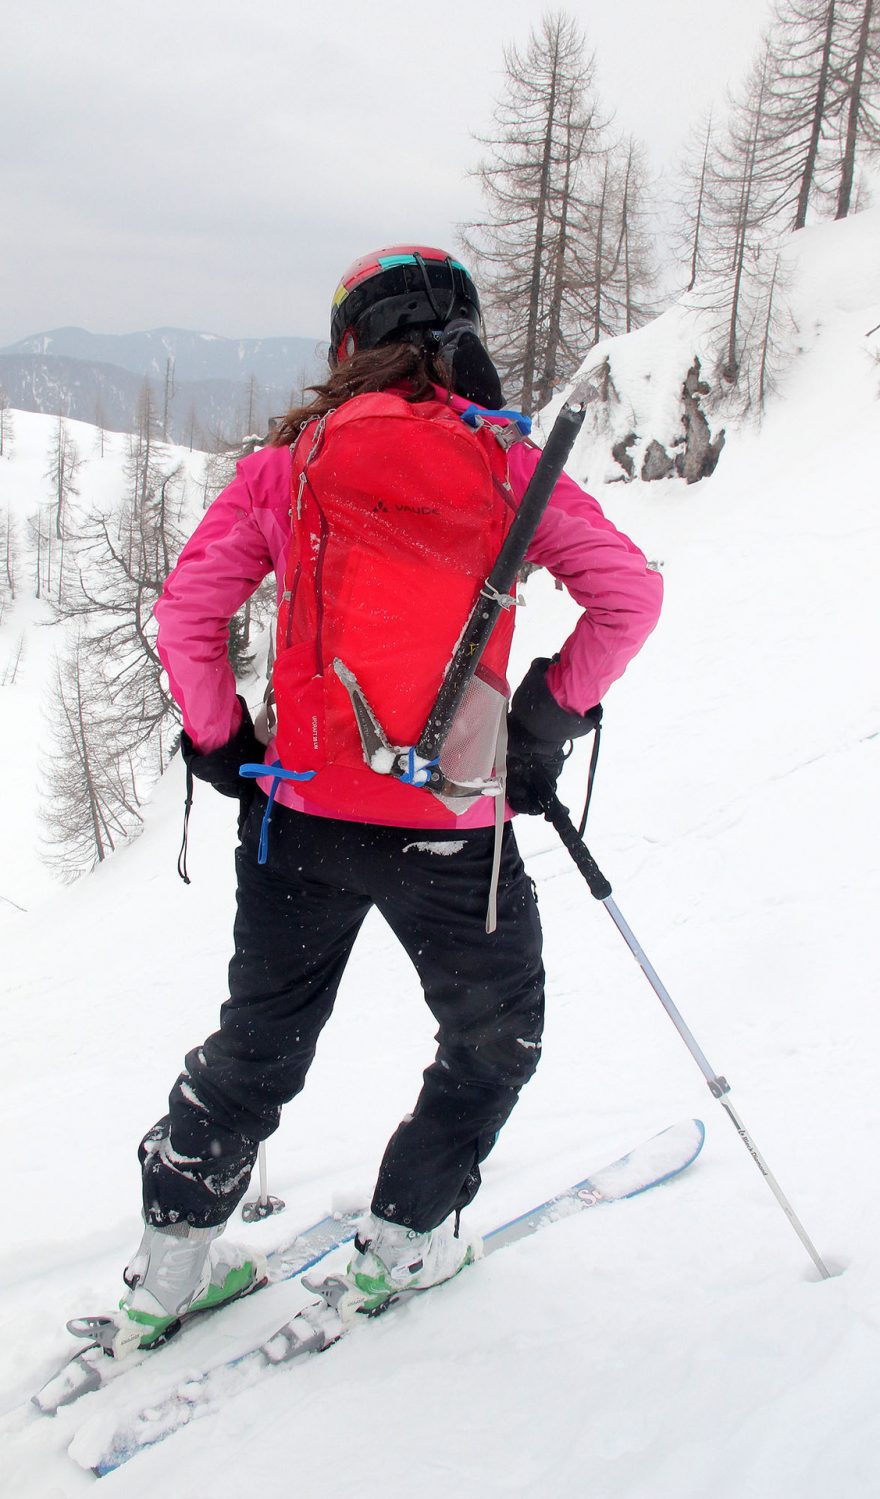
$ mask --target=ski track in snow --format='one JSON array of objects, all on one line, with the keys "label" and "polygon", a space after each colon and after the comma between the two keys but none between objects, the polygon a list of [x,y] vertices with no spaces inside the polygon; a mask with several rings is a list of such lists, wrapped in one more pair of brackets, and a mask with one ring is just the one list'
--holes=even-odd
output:
[{"label": "ski track in snow", "polygon": [[[546,941],[548,1020],[542,1063],[489,1162],[469,1226],[489,1229],[675,1119],[698,1113],[707,1123],[706,1149],[691,1173],[646,1198],[556,1224],[303,1367],[281,1370],[104,1480],[108,1495],[238,1499],[245,1493],[379,1499],[504,1499],[510,1495],[640,1499],[866,1499],[880,1492],[880,1209],[874,1188],[879,1142],[876,979],[878,699],[876,683],[880,399],[863,334],[880,320],[880,212],[797,235],[810,337],[760,431],[732,430],[716,476],[690,490],[680,483],[595,486],[611,517],[663,566],[668,598],[659,630],[610,695],[588,841],[620,905],[823,1255],[845,1273],[823,1284],[614,929],[542,822],[518,819],[518,836],[537,885]],[[224,991],[233,905],[234,808],[199,788],[191,824],[189,889],[175,876],[184,780],[175,764],[153,796],[143,837],[73,889],[53,887],[32,852],[37,791],[31,747],[41,738],[40,697],[54,632],[33,629],[33,605],[23,597],[0,631],[0,660],[25,633],[25,658],[15,687],[0,690],[4,783],[11,794],[0,882],[5,1014],[2,1108],[6,1209],[0,1243],[0,1439],[4,1492],[29,1499],[72,1499],[95,1485],[66,1455],[76,1431],[270,1331],[302,1303],[301,1287],[282,1284],[192,1330],[129,1376],[50,1421],[24,1403],[71,1347],[64,1319],[113,1304],[122,1264],[139,1239],[136,1141],[161,1111],[185,1051],[213,1028]],[[269,1146],[270,1189],[288,1201],[285,1217],[229,1232],[268,1247],[339,1203],[366,1197],[386,1138],[412,1103],[434,1032],[408,963],[376,916],[367,921],[307,1085]],[[0,462],[0,501],[27,515],[41,493],[51,419],[17,414],[14,458]],[[511,676],[560,643],[575,610],[545,576],[529,580]],[[620,350],[634,372],[669,365],[675,351],[662,319]],[[580,746],[564,771],[563,798],[580,809],[589,751]],[[594,460],[584,447],[571,467],[583,479]]]}]

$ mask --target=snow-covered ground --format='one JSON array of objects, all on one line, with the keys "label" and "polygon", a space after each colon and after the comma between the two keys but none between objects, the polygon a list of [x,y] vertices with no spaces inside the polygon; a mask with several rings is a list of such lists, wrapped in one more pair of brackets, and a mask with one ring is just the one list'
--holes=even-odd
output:
[{"label": "snow-covered ground", "polygon": [[[676,1118],[699,1114],[707,1123],[707,1146],[693,1171],[654,1194],[561,1223],[354,1336],[323,1359],[277,1373],[101,1482],[108,1494],[238,1499],[246,1493],[384,1499],[543,1495],[632,1499],[866,1499],[880,1491],[880,1213],[875,1185],[880,1133],[875,916],[877,907],[878,609],[880,350],[880,296],[880,216],[875,212],[798,237],[816,325],[760,431],[734,431],[711,481],[600,487],[608,511],[662,567],[668,595],[660,628],[610,696],[589,841],[623,909],[825,1258],[843,1273],[823,1283],[608,919],[544,824],[520,818],[519,836],[537,885],[545,933],[550,1005],[543,1063],[489,1161],[470,1225],[479,1231],[543,1198]],[[25,1400],[69,1350],[65,1317],[109,1305],[140,1226],[136,1141],[162,1108],[184,1050],[214,1026],[229,953],[234,822],[230,807],[204,790],[192,815],[189,889],[176,878],[183,782],[176,764],[156,791],[143,837],[73,889],[34,892],[33,908],[4,922],[4,1223],[0,1245],[0,1394],[4,1492],[36,1499],[72,1499],[95,1483],[66,1454],[77,1430],[284,1321],[304,1295],[285,1283],[193,1330],[122,1381],[50,1420],[29,1411]],[[433,1030],[407,963],[379,919],[367,923],[306,1089],[269,1147],[270,1187],[289,1203],[284,1216],[236,1233],[265,1245],[368,1192],[386,1137],[413,1101]],[[564,637],[573,608],[544,576],[529,580],[513,671]],[[13,802],[22,797],[32,733],[2,689],[3,763],[17,768]],[[14,895],[28,832],[16,822],[2,886]],[[583,794],[584,747],[564,772],[572,806]]]}]

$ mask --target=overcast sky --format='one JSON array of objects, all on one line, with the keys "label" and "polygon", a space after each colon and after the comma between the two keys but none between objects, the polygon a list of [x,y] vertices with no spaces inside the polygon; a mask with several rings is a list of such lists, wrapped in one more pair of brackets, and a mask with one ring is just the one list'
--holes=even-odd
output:
[{"label": "overcast sky", "polygon": [[[34,332],[74,323],[96,332],[125,332],[165,325],[202,329],[229,336],[326,335],[327,306],[342,269],[365,250],[404,239],[455,247],[456,224],[480,213],[478,187],[468,173],[480,156],[472,133],[486,130],[501,83],[505,42],[523,43],[549,6],[540,0],[308,0],[0,0],[0,274],[0,346]],[[600,96],[621,127],[646,140],[654,167],[671,170],[690,127],[743,74],[768,13],[768,0],[571,0],[563,8],[581,24],[597,54]]]}]

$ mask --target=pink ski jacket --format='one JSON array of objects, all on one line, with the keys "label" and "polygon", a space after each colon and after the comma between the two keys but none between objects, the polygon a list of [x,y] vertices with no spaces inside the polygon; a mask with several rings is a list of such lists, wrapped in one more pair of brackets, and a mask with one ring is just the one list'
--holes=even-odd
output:
[{"label": "pink ski jacket", "polygon": [[[207,752],[226,743],[239,727],[241,716],[234,677],[227,658],[228,628],[232,617],[271,571],[281,591],[290,542],[291,458],[288,447],[267,447],[240,461],[234,479],[212,503],[183,550],[154,610],[159,625],[158,650],[186,728],[197,749]],[[549,689],[562,707],[581,714],[598,703],[642,646],[659,618],[663,587],[660,575],[649,569],[643,553],[604,516],[598,503],[563,473],[528,551],[526,561],[544,567],[561,582],[584,611],[546,676]],[[541,455],[538,448],[523,440],[509,449],[510,482],[520,501]],[[493,822],[493,799],[484,797],[455,820],[438,802],[436,823],[429,823],[423,814],[411,821],[420,825],[479,827]],[[319,815],[342,815],[308,803],[308,783],[281,782],[276,800],[290,808]],[[468,403],[453,396],[453,407],[463,411]],[[265,755],[267,763],[277,759],[271,743]],[[272,780],[258,781],[268,796]]]}]

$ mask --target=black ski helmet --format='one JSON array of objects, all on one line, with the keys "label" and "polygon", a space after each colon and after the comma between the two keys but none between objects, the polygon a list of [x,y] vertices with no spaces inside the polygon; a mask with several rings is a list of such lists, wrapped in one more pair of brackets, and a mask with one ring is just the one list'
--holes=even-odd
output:
[{"label": "black ski helmet", "polygon": [[333,366],[351,356],[356,350],[373,348],[385,342],[404,341],[433,330],[439,331],[455,318],[470,321],[478,337],[482,328],[478,293],[467,268],[443,250],[426,246],[396,245],[367,254],[354,262],[344,273],[333,299],[330,330],[330,362]]}]

